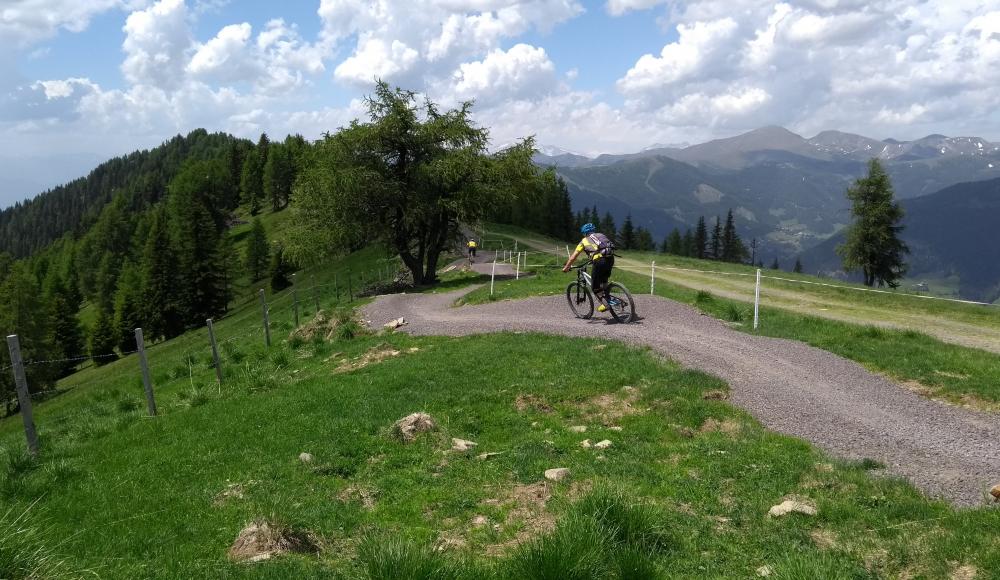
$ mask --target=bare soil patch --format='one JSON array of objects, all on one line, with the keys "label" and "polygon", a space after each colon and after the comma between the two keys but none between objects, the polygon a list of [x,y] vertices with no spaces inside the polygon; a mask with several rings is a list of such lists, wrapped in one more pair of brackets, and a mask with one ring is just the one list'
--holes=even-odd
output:
[{"label": "bare soil patch", "polygon": [[543,397],[529,393],[527,394],[522,393],[517,395],[514,405],[517,412],[535,411],[547,414],[552,412],[553,408]]},{"label": "bare soil patch", "polygon": [[285,553],[298,553],[305,554],[318,552],[319,548],[315,539],[311,534],[272,523],[265,520],[256,520],[240,531],[231,547],[228,551],[228,555],[231,560],[242,562],[259,562]]},{"label": "bare soil patch", "polygon": [[335,372],[339,373],[352,371],[360,369],[370,365],[379,363],[387,359],[397,357],[401,355],[401,351],[393,349],[391,346],[383,344],[372,348],[364,354],[351,360],[342,362],[337,368]]}]

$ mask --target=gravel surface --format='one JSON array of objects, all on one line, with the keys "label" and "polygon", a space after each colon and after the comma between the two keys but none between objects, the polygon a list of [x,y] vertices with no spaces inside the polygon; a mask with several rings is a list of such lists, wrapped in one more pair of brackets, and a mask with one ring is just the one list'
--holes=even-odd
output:
[{"label": "gravel surface", "polygon": [[658,297],[640,296],[636,298],[641,321],[627,325],[613,324],[603,317],[587,321],[573,318],[562,295],[455,308],[452,304],[469,289],[440,294],[380,296],[363,310],[363,316],[374,329],[402,315],[409,324],[401,329],[412,334],[457,336],[502,331],[533,331],[571,336],[612,339],[639,346],[647,346],[687,366],[719,377],[731,385],[731,402],[746,410],[772,430],[808,440],[839,457],[851,459],[873,458],[885,464],[889,473],[905,477],[928,495],[943,498],[959,506],[985,505],[990,486],[1000,482],[1000,416],[949,406],[917,395],[851,361],[795,341],[755,336],[734,330],[688,306]]}]

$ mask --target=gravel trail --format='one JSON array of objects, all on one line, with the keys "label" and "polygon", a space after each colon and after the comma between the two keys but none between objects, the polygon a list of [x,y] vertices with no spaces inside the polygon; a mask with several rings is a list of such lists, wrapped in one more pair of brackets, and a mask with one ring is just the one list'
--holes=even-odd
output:
[{"label": "gravel trail", "polygon": [[605,317],[587,321],[573,318],[562,295],[455,308],[452,303],[469,289],[440,294],[403,294],[380,296],[363,310],[364,319],[375,328],[402,315],[409,323],[401,329],[412,334],[457,336],[503,331],[532,331],[572,336],[612,339],[639,346],[648,346],[686,366],[717,376],[731,385],[731,401],[751,414],[771,430],[805,439],[838,456],[850,459],[872,458],[883,462],[890,473],[904,477],[926,493],[964,507],[985,505],[989,486],[1000,482],[1000,417],[926,399],[848,360],[798,342],[751,335],[738,331],[683,304],[652,296],[637,296],[637,311],[645,319],[629,325],[609,324]]}]

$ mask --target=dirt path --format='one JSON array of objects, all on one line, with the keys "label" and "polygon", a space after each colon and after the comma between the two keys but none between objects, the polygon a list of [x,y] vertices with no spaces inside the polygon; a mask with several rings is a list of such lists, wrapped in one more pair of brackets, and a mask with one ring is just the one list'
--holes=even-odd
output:
[{"label": "dirt path", "polygon": [[[806,286],[800,291],[789,290],[786,284],[765,280],[762,289],[761,302],[763,307],[774,307],[806,315],[862,325],[875,325],[891,328],[916,330],[948,343],[1000,353],[1000,329],[994,325],[978,325],[928,313],[837,299],[828,294],[812,292]],[[657,270],[656,279],[696,290],[704,290],[725,298],[752,303],[754,289],[754,277],[710,274],[689,271],[669,270]],[[648,278],[650,271],[648,263],[620,256],[616,261],[616,267]],[[519,237],[522,245],[547,253],[555,251],[552,246],[535,239]]]},{"label": "dirt path", "polygon": [[[413,334],[457,336],[498,331],[534,331],[572,336],[616,339],[632,345],[647,346],[687,366],[718,376],[732,387],[732,401],[773,430],[805,439],[841,457],[852,459],[873,458],[884,463],[890,473],[907,478],[925,492],[963,506],[983,505],[990,485],[1000,482],[1000,417],[950,406],[923,398],[838,356],[797,342],[750,335],[736,331],[688,306],[657,297],[637,297],[638,312],[646,319],[631,325],[607,324],[605,319],[582,321],[571,317],[563,297],[546,297],[457,308],[451,306],[468,289],[442,294],[380,296],[362,312],[374,328],[402,315],[409,323],[402,329]],[[490,264],[478,264],[476,270],[489,268]]]}]

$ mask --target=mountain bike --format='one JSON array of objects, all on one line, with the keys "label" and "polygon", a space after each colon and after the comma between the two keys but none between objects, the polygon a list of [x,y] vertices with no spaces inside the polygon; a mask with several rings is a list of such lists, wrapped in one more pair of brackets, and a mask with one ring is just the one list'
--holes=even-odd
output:
[{"label": "mountain bike", "polygon": [[[578,266],[571,267],[577,271],[577,280],[569,284],[566,291],[567,300],[571,310],[577,318],[589,319],[593,316],[594,310],[595,297],[592,285],[592,276],[584,269],[592,263],[588,261]],[[605,297],[610,314],[618,323],[627,323],[636,319],[635,304],[631,294],[624,286],[616,282],[610,282],[607,286]]]}]

